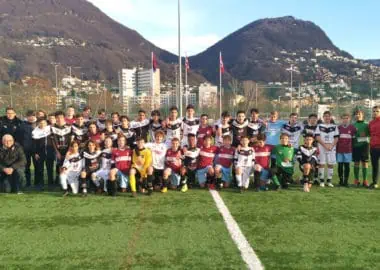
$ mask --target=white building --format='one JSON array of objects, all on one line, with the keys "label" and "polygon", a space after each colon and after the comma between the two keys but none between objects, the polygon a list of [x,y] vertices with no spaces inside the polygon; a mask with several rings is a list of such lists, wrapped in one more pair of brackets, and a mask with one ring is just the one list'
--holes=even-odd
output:
[{"label": "white building", "polygon": [[199,86],[199,108],[206,107],[210,107],[215,106],[217,105],[217,101],[218,87],[210,84],[211,83],[204,83]]}]

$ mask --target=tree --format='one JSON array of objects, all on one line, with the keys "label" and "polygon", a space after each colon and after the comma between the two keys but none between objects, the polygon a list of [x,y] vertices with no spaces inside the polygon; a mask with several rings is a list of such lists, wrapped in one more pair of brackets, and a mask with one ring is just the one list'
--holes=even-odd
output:
[{"label": "tree", "polygon": [[243,91],[244,100],[241,105],[241,109],[245,111],[246,112],[256,104],[256,91],[257,83],[249,80],[250,81],[243,81],[242,85]]}]

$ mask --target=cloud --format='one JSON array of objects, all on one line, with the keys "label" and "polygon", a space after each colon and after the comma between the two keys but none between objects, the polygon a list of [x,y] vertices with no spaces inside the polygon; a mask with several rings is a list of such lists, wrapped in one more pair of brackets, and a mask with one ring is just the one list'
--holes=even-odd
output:
[{"label": "cloud", "polygon": [[[215,34],[208,34],[204,35],[186,35],[181,38],[181,47],[182,55],[186,54],[189,56],[196,54],[203,51],[209,47],[213,45],[220,40],[219,36]],[[157,36],[152,38],[151,41],[156,45],[161,48],[163,48],[175,54],[178,54],[178,37],[174,35],[170,36]]]}]

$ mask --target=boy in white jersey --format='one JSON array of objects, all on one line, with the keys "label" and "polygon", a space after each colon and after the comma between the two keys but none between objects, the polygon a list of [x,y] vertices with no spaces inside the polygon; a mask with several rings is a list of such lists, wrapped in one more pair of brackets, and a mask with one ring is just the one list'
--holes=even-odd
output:
[{"label": "boy in white jersey", "polygon": [[200,122],[199,119],[194,117],[195,113],[194,105],[190,104],[187,106],[186,113],[186,117],[183,118],[182,123],[183,136],[181,141],[181,145],[182,147],[188,144],[188,134],[197,134],[199,127]]},{"label": "boy in white jersey", "polygon": [[327,163],[327,186],[334,187],[332,183],[333,172],[333,168],[336,163],[336,147],[339,137],[339,131],[337,125],[331,123],[331,114],[329,111],[325,111],[323,115],[323,120],[324,122],[318,125],[315,132],[316,140],[318,141],[319,159],[319,169],[318,169],[320,181],[320,186],[325,187],[324,179],[325,177],[325,166]]},{"label": "boy in white jersey", "polygon": [[177,138],[177,139],[181,140],[181,131],[182,121],[178,116],[178,107],[174,106],[170,108],[170,112],[169,116],[166,120],[165,124],[167,131],[166,139],[165,144],[167,145],[167,149],[171,147],[171,143],[173,138]]},{"label": "boy in white jersey", "polygon": [[281,133],[285,133],[289,135],[289,142],[296,152],[299,147],[299,140],[303,130],[303,127],[297,122],[298,120],[298,114],[296,113],[291,113],[290,116],[289,122],[283,125],[282,130],[281,128]]},{"label": "boy in white jersey", "polygon": [[153,185],[155,190],[158,191],[162,188],[163,170],[164,172],[165,166],[165,158],[167,150],[166,144],[164,142],[163,144],[164,136],[164,132],[159,130],[155,134],[155,142],[145,144],[145,147],[151,150],[152,156],[153,176],[154,176]]},{"label": "boy in white jersey", "polygon": [[96,185],[100,185],[98,186],[104,185],[104,191],[107,192],[107,181],[108,181],[111,168],[112,164],[112,158],[111,160],[112,155],[112,151],[113,141],[111,137],[106,137],[104,141],[104,148],[101,153],[100,158],[101,163],[100,168],[99,170],[95,172],[96,178]]},{"label": "boy in white jersey", "polygon": [[63,165],[60,170],[60,182],[65,195],[62,196],[66,196],[69,194],[68,189],[68,185],[70,186],[73,194],[77,194],[79,187],[79,177],[81,172],[83,168],[83,161],[80,153],[79,152],[79,145],[77,141],[71,142],[69,150],[64,161]]},{"label": "boy in white jersey", "polygon": [[237,183],[241,193],[242,192],[249,187],[250,177],[252,170],[254,166],[255,158],[255,153],[253,149],[249,145],[250,140],[249,140],[248,136],[243,136],[241,139],[241,147],[238,149],[236,149],[234,158],[235,162],[235,170]]}]

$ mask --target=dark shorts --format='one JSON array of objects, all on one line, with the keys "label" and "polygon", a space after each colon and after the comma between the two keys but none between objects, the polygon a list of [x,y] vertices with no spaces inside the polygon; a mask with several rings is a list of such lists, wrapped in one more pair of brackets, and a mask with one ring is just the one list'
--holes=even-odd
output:
[{"label": "dark shorts", "polygon": [[165,170],[155,169],[154,168],[153,177],[154,175],[153,185],[156,186],[160,186],[162,183],[163,175],[163,171]]},{"label": "dark shorts", "polygon": [[[315,160],[311,160],[313,161],[309,162],[311,166],[311,169],[310,174],[313,174],[317,168],[317,162]],[[299,166],[301,172],[305,172],[303,170],[303,165],[307,163],[300,163]]]},{"label": "dark shorts", "polygon": [[366,144],[366,145],[355,147],[353,149],[353,162],[368,162],[369,160],[369,144]]}]

